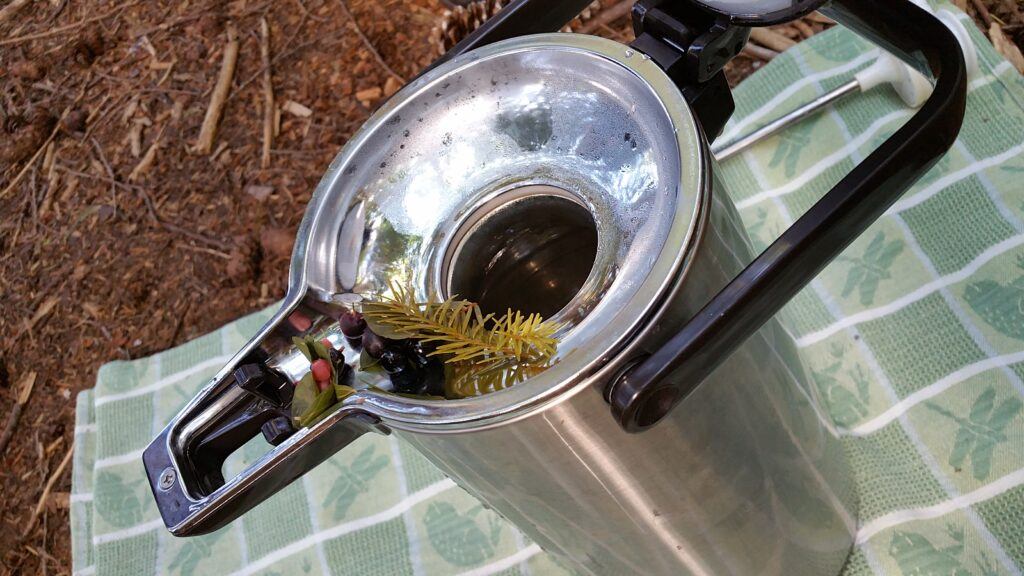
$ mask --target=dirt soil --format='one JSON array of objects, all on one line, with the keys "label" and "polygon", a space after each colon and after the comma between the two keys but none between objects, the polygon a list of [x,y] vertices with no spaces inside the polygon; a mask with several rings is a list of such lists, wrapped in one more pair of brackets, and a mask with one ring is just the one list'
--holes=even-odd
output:
[{"label": "dirt soil", "polygon": [[[10,419],[24,381],[35,372],[34,389],[0,455],[0,573],[71,573],[68,509],[70,465],[60,468],[73,440],[75,394],[93,385],[98,367],[107,361],[142,357],[175,346],[283,298],[293,235],[315,186],[331,159],[378,104],[435,57],[431,34],[446,6],[443,0],[176,0],[170,1],[40,0],[16,10],[25,0],[0,3],[0,431]],[[238,31],[237,65],[210,153],[195,150],[232,29]],[[261,21],[268,22],[273,91],[281,122],[266,165],[262,166],[264,67],[261,51]],[[993,16],[1007,22],[1007,34],[1024,41],[1024,21],[1007,0],[984,0]],[[728,70],[731,83],[739,82],[771,56],[763,53],[738,57]],[[624,41],[632,39],[627,18],[619,17],[594,26],[594,33]],[[779,34],[797,40],[826,27],[816,20],[778,29]],[[31,529],[24,533],[39,502],[43,506]],[[55,479],[46,499],[40,499],[51,476]],[[618,1],[602,0],[606,10]]]}]

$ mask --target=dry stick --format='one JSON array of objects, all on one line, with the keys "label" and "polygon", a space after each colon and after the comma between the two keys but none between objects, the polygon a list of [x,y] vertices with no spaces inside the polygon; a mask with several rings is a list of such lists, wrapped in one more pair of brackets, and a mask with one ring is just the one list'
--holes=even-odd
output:
[{"label": "dry stick", "polygon": [[992,18],[983,0],[971,0],[978,14],[983,21],[986,28],[990,28],[993,22]]},{"label": "dry stick", "polygon": [[11,18],[15,13],[30,2],[30,0],[13,0],[0,10],[0,24]]},{"label": "dry stick", "polygon": [[609,24],[629,14],[633,4],[633,0],[623,0],[614,5],[603,10],[595,17],[582,25],[577,32],[583,34],[592,34],[596,29]]},{"label": "dry stick", "polygon": [[741,53],[762,60],[769,61],[780,54],[775,51],[753,43],[747,43],[742,50]]},{"label": "dry stick", "polygon": [[25,41],[36,40],[50,37],[58,35],[68,31],[74,30],[87,24],[105,19],[126,9],[137,4],[137,1],[131,1],[116,8],[97,16],[85,19],[75,23],[53,29],[43,32],[35,33],[8,39],[0,40],[0,46],[15,44]]},{"label": "dry stick", "polygon": [[47,498],[53,487],[60,478],[72,457],[74,449],[74,442],[73,440],[64,457],[58,467],[49,478],[46,484],[36,507],[22,535],[23,538],[28,536],[44,506]]},{"label": "dry stick", "polygon": [[263,142],[261,162],[261,168],[266,169],[270,164],[272,142],[274,134],[274,100],[271,65],[269,28],[266,18],[262,17],[260,21],[261,29],[261,37],[260,48],[264,71],[264,104],[263,127]]},{"label": "dry stick", "polygon": [[6,187],[0,193],[0,199],[4,198],[17,186],[33,164],[38,160],[48,146],[54,139],[61,128],[63,122],[77,104],[82,100],[91,81],[91,78],[86,78],[81,90],[74,102],[65,109],[56,123],[47,139],[43,142],[35,153]]},{"label": "dry stick", "polygon": [[999,23],[993,22],[989,28],[988,32],[994,48],[1010,62],[1019,73],[1024,74],[1024,55],[1021,51],[1011,39],[1007,38]]},{"label": "dry stick", "polygon": [[796,45],[796,42],[768,28],[751,28],[750,38],[755,42],[778,52],[782,52]]},{"label": "dry stick", "polygon": [[129,182],[134,182],[150,168],[155,161],[162,136],[166,127],[166,124],[158,133],[156,137],[139,162],[131,172],[127,178]]},{"label": "dry stick", "polygon": [[0,438],[0,456],[4,453],[6,447],[13,435],[14,430],[17,424],[24,407],[27,403],[33,389],[36,378],[36,372],[29,372],[22,380],[20,393],[17,401],[10,411],[7,422]]},{"label": "dry stick", "polygon": [[381,67],[382,67],[392,76],[404,84],[406,80],[387,64],[384,60],[381,55],[362,30],[347,4],[346,0],[338,0],[346,17],[351,24],[363,43]]},{"label": "dry stick", "polygon": [[195,146],[195,151],[201,154],[209,154],[212,149],[216,134],[216,130],[222,114],[226,98],[231,87],[238,55],[239,47],[237,32],[233,24],[229,23],[227,27],[228,40],[224,52],[221,69],[207,109],[197,142]]}]

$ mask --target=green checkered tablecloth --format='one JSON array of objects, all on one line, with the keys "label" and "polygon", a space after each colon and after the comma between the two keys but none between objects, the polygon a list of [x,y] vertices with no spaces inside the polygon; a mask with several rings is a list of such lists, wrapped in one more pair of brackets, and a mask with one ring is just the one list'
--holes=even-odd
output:
[{"label": "green checkered tablecloth", "polygon": [[[1024,82],[968,22],[979,48],[982,74],[971,82],[966,120],[958,142],[938,166],[786,308],[783,318],[797,338],[852,462],[862,501],[856,547],[844,574],[885,573],[965,575],[1021,574],[1024,564],[1024,146]],[[78,396],[71,521],[75,574],[342,574],[377,575],[518,574],[539,576],[567,572],[517,530],[478,503],[397,438],[369,434],[231,525],[204,538],[177,539],[166,533],[144,479],[141,455],[145,445],[268,316],[256,313],[187,344],[146,359],[104,365],[95,388]],[[720,170],[757,244],[763,247],[911,115],[890,91],[881,89],[850,99],[727,162]],[[739,109],[725,136],[751,128],[844,82],[871,61],[876,49],[844,30],[835,29],[796,46],[753,76],[735,91]],[[260,452],[255,444],[232,457],[233,471]]]}]

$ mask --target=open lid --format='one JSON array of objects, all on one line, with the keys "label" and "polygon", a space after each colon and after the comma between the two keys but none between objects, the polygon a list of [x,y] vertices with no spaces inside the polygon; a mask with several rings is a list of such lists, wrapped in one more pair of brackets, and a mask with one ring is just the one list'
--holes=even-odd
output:
[{"label": "open lid", "polygon": [[453,294],[480,303],[485,312],[513,308],[564,323],[555,365],[523,383],[485,396],[440,402],[362,391],[357,400],[388,420],[441,424],[476,420],[536,403],[579,382],[607,363],[649,318],[677,278],[700,220],[700,209],[708,190],[707,149],[687,105],[665,72],[641,54],[612,41],[584,35],[546,34],[499,42],[452,60],[408,85],[372,117],[333,162],[318,187],[301,225],[292,262],[291,291],[308,289],[317,298],[336,301],[386,293],[390,281],[411,286],[419,300],[443,300]]}]

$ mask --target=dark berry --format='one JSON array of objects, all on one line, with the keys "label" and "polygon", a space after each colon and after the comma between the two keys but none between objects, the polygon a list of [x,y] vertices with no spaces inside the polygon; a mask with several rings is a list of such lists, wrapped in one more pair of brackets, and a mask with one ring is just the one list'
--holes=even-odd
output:
[{"label": "dark berry", "polygon": [[444,367],[442,362],[435,357],[431,357],[423,371],[423,379],[419,393],[422,395],[435,396],[445,396],[444,383]]},{"label": "dark berry", "polygon": [[344,357],[341,351],[337,350],[333,348],[328,348],[331,364],[336,368],[344,364]]},{"label": "dark berry", "polygon": [[322,382],[329,382],[331,378],[331,365],[326,359],[316,359],[311,365],[311,369],[314,379],[318,384]]},{"label": "dark berry", "polygon": [[342,363],[338,368],[338,384],[351,387],[353,386],[355,374],[355,370],[347,364]]},{"label": "dark berry", "polygon": [[423,368],[427,366],[429,362],[429,359],[425,350],[420,342],[412,339],[409,339],[404,341],[403,347],[407,357],[411,363],[419,368]]},{"label": "dark berry", "polygon": [[381,354],[379,358],[381,367],[389,374],[394,374],[410,367],[404,354],[399,350],[392,348],[386,348]]},{"label": "dark berry", "polygon": [[361,344],[364,350],[373,358],[380,358],[386,347],[386,343],[384,339],[368,329],[367,329],[362,333]]},{"label": "dark berry", "polygon": [[421,371],[409,367],[390,375],[390,379],[395,391],[408,394],[420,394],[422,375]]},{"label": "dark berry", "polygon": [[340,329],[345,336],[349,338],[356,338],[362,335],[366,327],[366,322],[359,312],[352,310],[347,310],[340,315],[339,320]]}]

